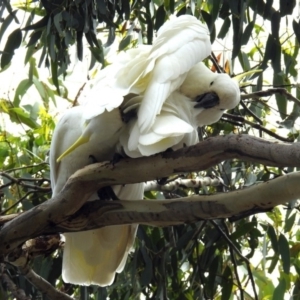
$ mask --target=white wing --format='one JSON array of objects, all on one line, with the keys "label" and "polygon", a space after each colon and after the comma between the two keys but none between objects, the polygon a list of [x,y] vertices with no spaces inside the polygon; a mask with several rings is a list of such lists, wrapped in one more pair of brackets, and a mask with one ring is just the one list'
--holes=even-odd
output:
[{"label": "white wing", "polygon": [[154,122],[156,115],[160,113],[161,108],[164,102],[172,92],[178,89],[185,79],[186,75],[193,66],[208,56],[211,51],[211,47],[207,27],[194,17],[188,15],[184,15],[167,22],[163,25],[158,32],[158,37],[154,42],[153,46],[141,45],[135,49],[131,49],[119,55],[112,65],[99,72],[95,79],[88,84],[81,96],[82,100],[81,103],[86,103],[84,109],[84,118],[90,119],[104,112],[105,110],[110,111],[119,106],[123,101],[122,97],[130,93],[136,94],[144,96],[141,106],[138,113],[139,125],[141,132],[146,132]]},{"label": "white wing", "polygon": [[196,64],[201,61],[209,55],[211,51],[211,46],[207,28],[198,21],[195,17],[185,15],[171,21],[161,28],[151,50],[144,73],[141,75],[140,80],[148,76],[150,77],[141,106],[138,113],[138,118],[139,126],[142,132],[149,130],[152,125],[157,114],[159,114],[162,106],[164,102],[171,93],[179,88],[183,82],[189,70]]}]

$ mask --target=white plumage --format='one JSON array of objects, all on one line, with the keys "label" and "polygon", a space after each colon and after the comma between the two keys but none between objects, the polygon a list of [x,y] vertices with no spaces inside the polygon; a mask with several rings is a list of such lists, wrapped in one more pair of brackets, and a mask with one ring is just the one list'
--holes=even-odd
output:
[{"label": "white plumage", "polygon": [[[113,64],[98,73],[96,78],[88,83],[81,97],[82,106],[70,110],[58,124],[54,134],[50,152],[51,177],[54,195],[60,191],[68,178],[78,169],[89,163],[88,156],[92,155],[99,161],[110,160],[120,146],[129,157],[148,156],[165,150],[169,148],[176,149],[198,143],[197,127],[214,123],[219,120],[225,110],[233,108],[238,104],[240,96],[238,84],[225,74],[215,74],[200,62],[210,54],[211,47],[207,28],[194,17],[185,15],[168,22],[161,27],[153,46],[141,46],[121,54]],[[134,240],[137,225],[129,226],[114,226],[86,232],[66,234],[66,241],[63,262],[63,279],[68,282],[83,284],[95,283],[103,286],[111,284],[116,272],[122,271],[130,248]],[[121,186],[113,188],[120,199],[143,199],[143,184]],[[125,123],[123,113],[127,113],[133,109],[137,109],[137,115]]]},{"label": "white plumage", "polygon": [[[121,272],[124,267],[128,253],[133,244],[136,232],[137,225],[120,225],[82,232],[70,233],[65,233],[65,244],[63,258],[63,270],[62,275],[65,282],[84,285],[97,284],[103,286],[110,285],[113,281],[115,276],[115,272]],[[97,125],[95,132],[89,132],[89,142],[83,144],[72,152],[59,162],[57,162],[57,158],[79,138],[82,133],[82,129],[86,120],[83,117],[82,107],[76,107],[67,111],[57,125],[52,140],[50,151],[51,184],[53,191],[53,196],[59,193],[70,176],[77,170],[91,163],[89,157],[91,154],[99,161],[103,161],[112,159],[117,145],[121,128],[123,124],[120,120],[119,115],[119,109],[109,113],[105,112],[90,121]],[[116,195],[119,199],[143,199],[143,183],[123,186],[116,186],[113,188]],[[92,201],[98,198],[96,193],[91,198]],[[86,128],[92,128],[89,123]]]}]

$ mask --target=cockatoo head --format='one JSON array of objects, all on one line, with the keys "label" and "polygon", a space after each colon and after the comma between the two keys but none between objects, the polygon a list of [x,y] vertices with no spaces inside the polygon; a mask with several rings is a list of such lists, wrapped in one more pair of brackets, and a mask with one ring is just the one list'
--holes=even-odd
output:
[{"label": "cockatoo head", "polygon": [[202,63],[199,63],[191,69],[181,87],[180,91],[193,101],[195,110],[194,114],[197,120],[197,124],[200,126],[207,125],[217,122],[221,117],[225,110],[234,108],[240,102],[240,92],[238,83],[227,74],[214,73]]}]

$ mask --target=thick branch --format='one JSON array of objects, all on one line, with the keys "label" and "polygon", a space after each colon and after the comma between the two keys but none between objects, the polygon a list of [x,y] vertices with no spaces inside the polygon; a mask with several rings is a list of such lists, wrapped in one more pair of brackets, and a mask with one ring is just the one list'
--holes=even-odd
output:
[{"label": "thick branch", "polygon": [[56,226],[50,226],[43,232],[50,233],[54,232],[77,231],[88,230],[109,225],[128,224],[136,223],[153,226],[167,226],[195,222],[200,220],[209,219],[225,218],[253,210],[254,212],[267,210],[277,205],[282,204],[297,199],[300,195],[300,188],[299,184],[300,176],[300,172],[297,172],[263,183],[248,188],[227,193],[220,193],[213,195],[196,195],[189,197],[172,200],[123,200],[115,202],[115,208],[105,211],[107,205],[111,205],[110,202],[100,201],[87,202],[74,216]]},{"label": "thick branch", "polygon": [[[177,151],[160,154],[152,157],[133,159],[124,159],[114,165],[109,163],[89,165],[71,176],[61,193],[50,200],[26,212],[4,225],[0,233],[0,253],[4,256],[26,240],[48,232],[69,227],[70,217],[77,212],[95,191],[104,186],[110,185],[141,182],[185,172],[204,170],[226,159],[237,158],[248,161],[256,162],[271,166],[283,167],[288,166],[300,167],[300,147],[298,143],[288,144],[274,143],[246,135],[230,135],[210,138],[192,147],[181,149]],[[274,188],[268,190],[261,187],[271,185],[272,181],[257,186],[250,189],[224,194],[209,196],[203,200],[196,196],[191,199],[160,201],[127,202],[119,201],[106,203],[101,209],[103,219],[99,218],[95,221],[97,226],[128,223],[138,223],[158,225],[168,225],[194,221],[203,218],[227,217],[250,209],[254,206],[266,208],[297,198],[300,193],[299,174],[295,173],[279,179],[283,192],[274,183]],[[251,196],[256,189],[262,189],[264,200]],[[127,221],[123,219],[125,214],[129,217]],[[114,213],[121,217],[113,218]],[[77,228],[82,228],[83,224],[79,224]],[[85,228],[92,226],[84,224]],[[120,213],[125,210],[127,214]]]}]

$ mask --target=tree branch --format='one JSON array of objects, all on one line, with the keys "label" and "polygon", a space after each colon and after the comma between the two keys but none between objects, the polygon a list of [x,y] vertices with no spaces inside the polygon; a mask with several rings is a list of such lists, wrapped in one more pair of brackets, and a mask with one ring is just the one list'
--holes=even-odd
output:
[{"label": "tree branch", "polygon": [[16,286],[14,282],[10,279],[9,275],[4,271],[4,265],[2,266],[1,264],[1,268],[0,277],[1,281],[5,284],[7,288],[10,292],[14,299],[21,300],[29,300],[32,298],[27,296],[26,297],[25,291],[21,289]]},{"label": "tree branch", "polygon": [[295,103],[299,106],[300,106],[300,100],[291,94],[284,88],[270,88],[270,89],[263,91],[259,91],[249,94],[245,94],[241,95],[241,99],[257,98],[262,97],[266,97],[271,96],[275,94],[280,94],[284,96],[289,100]]},{"label": "tree branch", "polygon": [[260,163],[271,166],[285,167],[287,166],[300,167],[300,143],[289,144],[285,143],[269,142],[262,139],[245,135],[229,135],[210,138],[194,146],[149,157],[133,159],[122,159],[117,164],[105,163],[99,163],[88,166],[78,171],[70,177],[63,190],[50,200],[22,214],[16,218],[4,224],[0,232],[0,252],[3,257],[29,238],[33,238],[42,234],[60,231],[77,231],[110,225],[136,223],[158,226],[163,226],[193,222],[202,219],[224,218],[257,208],[267,209],[282,203],[296,199],[300,193],[300,173],[294,173],[242,190],[208,196],[195,196],[175,200],[155,201],[96,201],[85,205],[80,212],[73,216],[97,189],[109,185],[141,182],[184,172],[204,170],[227,159],[235,158]]},{"label": "tree branch", "polygon": [[46,296],[48,300],[73,300],[75,299],[62,292],[58,290],[43,278],[34,272],[30,266],[28,265],[27,265],[23,267],[19,267],[19,268],[21,272],[27,279],[29,281],[39,290],[43,293],[42,294]]},{"label": "tree branch", "polygon": [[200,177],[196,177],[198,178],[190,179],[186,179],[178,178],[166,184],[160,184],[156,181],[149,181],[145,183],[144,191],[167,191],[169,192],[177,190],[179,188],[199,188],[203,186],[220,186],[225,184],[221,178]]}]

